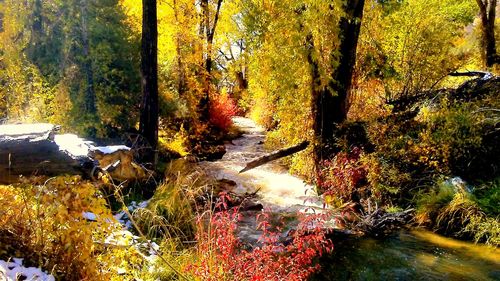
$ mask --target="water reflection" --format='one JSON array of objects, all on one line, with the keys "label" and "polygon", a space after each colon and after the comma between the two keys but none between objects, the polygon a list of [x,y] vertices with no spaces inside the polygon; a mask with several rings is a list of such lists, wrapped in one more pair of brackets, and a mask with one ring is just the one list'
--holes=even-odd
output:
[{"label": "water reflection", "polygon": [[377,240],[369,238],[354,238],[335,243],[335,253],[321,260],[323,268],[312,280],[486,280],[500,280],[500,250],[481,245],[456,240],[443,237],[427,231],[420,231],[402,232],[381,240]]}]

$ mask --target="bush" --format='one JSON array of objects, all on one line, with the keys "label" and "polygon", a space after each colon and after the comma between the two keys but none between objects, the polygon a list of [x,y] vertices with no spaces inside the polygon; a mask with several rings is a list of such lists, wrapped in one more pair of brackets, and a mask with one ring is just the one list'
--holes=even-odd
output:
[{"label": "bush", "polygon": [[[326,238],[325,233],[322,229],[321,219],[315,216],[304,217],[290,244],[286,245],[278,241],[280,233],[272,230],[267,213],[263,213],[258,219],[258,227],[263,233],[260,239],[262,246],[249,250],[243,250],[238,239],[235,234],[236,226],[239,214],[236,210],[218,212],[210,217],[208,228],[200,228],[197,236],[198,244],[198,260],[187,268],[197,279],[204,280],[306,280],[313,273],[319,269],[319,265],[314,265],[315,258],[319,257],[324,253],[333,250],[331,242]],[[203,217],[199,217],[199,224],[202,224]]]},{"label": "bush", "polygon": [[232,119],[238,112],[238,108],[236,104],[232,98],[226,93],[222,93],[213,97],[210,104],[209,113],[209,119],[210,123],[219,129],[223,131],[227,132],[232,124]]},{"label": "bush", "polygon": [[[59,177],[47,180],[44,184],[32,184],[26,183],[13,186],[0,186],[0,258],[21,257],[25,258],[28,265],[40,267],[59,278],[70,280],[95,279],[107,279],[106,274],[101,269],[97,257],[99,253],[95,241],[102,240],[117,228],[109,222],[114,220],[104,200],[93,184],[81,181],[78,177]],[[83,217],[82,212],[91,212],[96,215],[97,220],[93,222],[88,221]]]},{"label": "bush", "polygon": [[498,206],[500,206],[500,177],[491,182],[483,184],[479,187],[474,190],[474,194],[477,198],[477,202],[482,210],[487,214],[493,216],[500,216],[500,210]]},{"label": "bush", "polygon": [[171,129],[163,129],[159,131],[159,135],[158,142],[159,150],[162,155],[167,156],[171,155],[173,153],[183,157],[189,154],[189,136],[187,132],[182,124],[178,130],[174,131]]},{"label": "bush", "polygon": [[382,120],[375,120],[368,123],[367,133],[370,144],[373,148],[373,152],[364,154],[361,161],[367,170],[370,188],[384,199],[399,200],[398,204],[412,204],[412,198],[421,190],[428,191],[428,187],[432,185],[441,177],[459,176],[470,182],[498,177],[498,165],[496,159],[498,155],[498,133],[495,126],[496,118],[494,113],[481,109],[496,105],[493,92],[490,97],[478,101],[450,103],[447,99],[437,97],[434,101],[419,105],[420,109],[416,117],[408,119],[405,115],[391,116]]},{"label": "bush", "polygon": [[360,161],[361,156],[363,153],[360,148],[355,147],[349,152],[340,152],[331,160],[326,160],[321,163],[317,178],[317,184],[321,192],[322,192],[328,197],[332,198],[336,197],[346,201],[351,201],[356,190],[366,183],[366,178],[367,176],[366,169]]},{"label": "bush", "polygon": [[478,203],[475,196],[448,183],[439,183],[437,190],[431,190],[429,193],[421,195],[417,205],[417,222],[426,225],[433,227],[438,232],[460,238],[474,239],[477,242],[482,242],[496,246],[500,246],[500,222],[497,217],[488,217],[483,211]]}]

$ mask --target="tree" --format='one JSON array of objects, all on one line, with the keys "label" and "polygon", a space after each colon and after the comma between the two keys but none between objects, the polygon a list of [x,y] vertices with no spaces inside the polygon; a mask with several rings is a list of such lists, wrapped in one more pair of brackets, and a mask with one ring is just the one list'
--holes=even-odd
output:
[{"label": "tree", "polygon": [[499,62],[499,58],[496,52],[495,31],[495,24],[496,12],[497,0],[476,0],[480,10],[480,15],[482,27],[482,39],[483,55],[485,63],[487,67],[491,67],[495,64]]},{"label": "tree", "polygon": [[[364,29],[361,39],[362,53],[357,52],[360,57],[360,76],[372,73],[372,78],[379,79],[383,87],[381,91],[387,100],[393,100],[418,94],[423,91],[436,87],[445,80],[448,74],[464,66],[466,62],[465,58],[470,56],[468,48],[463,46],[463,37],[466,33],[465,27],[472,23],[476,15],[477,8],[475,2],[468,0],[430,0],[426,1],[414,0],[407,0],[396,6],[390,7],[378,4],[376,0],[371,0],[370,8],[365,11],[369,17],[364,22]],[[367,48],[371,50],[367,53]]]},{"label": "tree", "polygon": [[33,7],[32,15],[31,32],[30,42],[29,47],[27,51],[28,56],[31,61],[36,61],[39,56],[40,44],[42,39],[43,33],[43,28],[42,5],[42,0],[35,0]]},{"label": "tree", "polygon": [[80,18],[81,40],[83,56],[82,69],[85,75],[86,84],[84,94],[84,105],[85,113],[92,117],[97,115],[96,101],[96,97],[94,87],[94,74],[91,61],[90,52],[90,47],[88,26],[87,22],[88,10],[88,1],[84,0],[81,0],[79,4],[80,8]]},{"label": "tree", "polygon": [[210,91],[212,86],[211,79],[212,81],[213,48],[213,44],[215,32],[219,18],[220,12],[221,7],[223,0],[217,0],[213,20],[211,19],[210,12],[210,6],[209,0],[201,0],[202,20],[199,31],[200,35],[204,34],[206,42],[206,50],[204,55],[205,59],[205,73],[204,84],[203,97],[201,98],[199,108],[201,121],[208,121],[209,115]]},{"label": "tree", "polygon": [[[330,150],[336,150],[336,146],[334,142],[336,127],[347,119],[349,93],[351,89],[352,81],[352,76],[356,60],[356,53],[365,0],[349,0],[344,2],[343,7],[344,15],[340,18],[339,29],[339,40],[338,51],[340,55],[338,60],[332,60],[332,69],[330,81],[324,89],[317,90],[318,85],[313,86],[313,96],[312,109],[314,121],[313,129],[318,140],[319,144],[315,152],[317,160],[321,160],[331,152]],[[313,83],[318,83],[319,74],[318,70],[314,70],[315,66],[313,65],[312,79]]]},{"label": "tree", "polygon": [[158,92],[158,38],[157,11],[156,0],[143,0],[143,15],[142,36],[141,59],[141,74],[142,98],[140,120],[140,132],[149,143],[151,147],[152,151],[145,156],[146,161],[156,162],[156,151],[158,143],[158,125],[159,121]]}]

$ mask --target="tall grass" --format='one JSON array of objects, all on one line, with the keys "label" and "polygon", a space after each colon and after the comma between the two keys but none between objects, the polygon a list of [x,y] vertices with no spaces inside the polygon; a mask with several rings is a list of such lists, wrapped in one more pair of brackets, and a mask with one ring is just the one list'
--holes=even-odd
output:
[{"label": "tall grass", "polygon": [[167,170],[164,182],[159,185],[154,195],[150,200],[146,208],[136,210],[132,217],[144,233],[151,239],[179,239],[188,241],[193,240],[196,230],[195,219],[196,221],[196,212],[203,207],[197,204],[198,198],[208,193],[213,187],[214,181],[209,177],[199,168],[183,159],[172,162]]},{"label": "tall grass", "polygon": [[[500,245],[500,222],[499,217],[494,215],[490,212],[485,212],[485,206],[490,206],[491,200],[496,200],[486,197],[479,198],[463,189],[458,188],[448,183],[442,182],[436,188],[425,194],[420,195],[417,205],[417,222],[430,226],[435,230],[441,233],[454,236],[460,238],[472,239],[477,242],[482,242],[496,247]],[[482,194],[491,194],[488,192],[482,192]]]}]

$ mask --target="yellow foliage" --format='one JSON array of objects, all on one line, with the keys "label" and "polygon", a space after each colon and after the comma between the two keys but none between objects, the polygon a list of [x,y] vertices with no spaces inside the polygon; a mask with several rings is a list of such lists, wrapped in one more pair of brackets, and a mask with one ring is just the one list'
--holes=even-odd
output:
[{"label": "yellow foliage", "polygon": [[[106,208],[104,199],[99,197],[95,189],[91,184],[83,183],[77,178],[54,178],[41,185],[22,184],[17,186],[0,186],[0,229],[4,232],[9,232],[13,234],[17,243],[28,252],[11,254],[31,255],[27,257],[32,262],[47,269],[56,275],[63,274],[71,279],[83,279],[101,275],[99,271],[97,261],[93,258],[96,249],[94,244],[93,237],[104,237],[104,231],[109,227],[104,227],[105,220],[112,220],[111,212]],[[95,213],[99,219],[96,223],[86,221],[81,214],[86,211]],[[3,251],[3,255],[10,253]]]},{"label": "yellow foliage", "polygon": [[[312,127],[311,104],[312,100],[311,91],[311,70],[307,62],[308,46],[306,42],[306,37],[311,34],[315,45],[312,53],[320,66],[320,83],[324,86],[329,82],[332,65],[332,54],[337,54],[333,50],[338,46],[337,29],[337,22],[341,14],[340,2],[328,3],[320,1],[247,1],[245,14],[252,23],[247,31],[251,34],[258,34],[257,38],[252,39],[255,45],[252,55],[249,59],[248,66],[249,87],[248,92],[244,97],[242,104],[251,107],[250,116],[260,124],[271,130],[267,135],[266,144],[268,148],[280,148],[297,144],[304,140],[315,142]],[[292,172],[311,177],[313,167],[311,149],[304,152],[291,157],[286,161],[291,167]],[[296,12],[302,7],[306,7],[301,13]]]},{"label": "yellow foliage", "polygon": [[188,148],[189,142],[189,135],[181,124],[181,127],[178,132],[174,132],[163,130],[159,131],[159,144],[160,152],[167,153],[165,152],[172,151],[177,153],[182,157],[189,154]]},{"label": "yellow foliage", "polygon": [[[23,183],[10,186],[0,186],[0,258],[7,259],[14,257],[26,258],[28,264],[41,267],[58,278],[66,280],[123,280],[124,276],[118,277],[117,268],[126,268],[128,273],[138,275],[144,262],[143,258],[133,246],[125,247],[118,247],[104,244],[105,239],[121,228],[112,216],[111,211],[107,208],[105,200],[93,184],[83,181],[78,177],[57,177],[38,184]],[[96,221],[87,221],[83,215],[84,211],[95,214]]]}]

